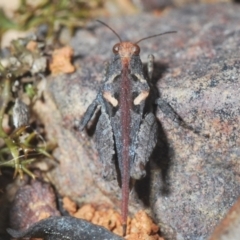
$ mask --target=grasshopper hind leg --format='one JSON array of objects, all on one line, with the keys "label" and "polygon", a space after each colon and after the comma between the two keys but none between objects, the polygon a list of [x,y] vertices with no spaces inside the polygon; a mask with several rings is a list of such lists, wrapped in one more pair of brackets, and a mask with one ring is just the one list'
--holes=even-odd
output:
[{"label": "grasshopper hind leg", "polygon": [[116,179],[116,170],[114,154],[115,154],[114,147],[114,143],[112,127],[111,126],[109,117],[105,112],[101,112],[101,114],[97,124],[96,131],[96,147],[99,153],[99,157],[103,167],[102,174],[104,179],[110,181],[114,179]]},{"label": "grasshopper hind leg", "polygon": [[136,144],[136,154],[131,165],[130,174],[133,179],[140,179],[144,177],[145,177],[146,173],[145,167],[147,163],[149,160],[151,154],[156,145],[157,141],[157,124],[155,116],[153,113],[149,113],[144,119],[140,127]]}]

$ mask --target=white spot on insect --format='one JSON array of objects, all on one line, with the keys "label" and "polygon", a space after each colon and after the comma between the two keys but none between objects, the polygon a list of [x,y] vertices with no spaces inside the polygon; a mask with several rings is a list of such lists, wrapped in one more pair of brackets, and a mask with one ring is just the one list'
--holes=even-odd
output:
[{"label": "white spot on insect", "polygon": [[112,104],[112,106],[116,107],[118,104],[118,100],[112,96],[110,92],[105,91],[103,94],[103,96],[108,102]]},{"label": "white spot on insect", "polygon": [[138,105],[144,100],[148,97],[149,93],[149,91],[144,91],[140,93],[134,100],[134,105]]}]

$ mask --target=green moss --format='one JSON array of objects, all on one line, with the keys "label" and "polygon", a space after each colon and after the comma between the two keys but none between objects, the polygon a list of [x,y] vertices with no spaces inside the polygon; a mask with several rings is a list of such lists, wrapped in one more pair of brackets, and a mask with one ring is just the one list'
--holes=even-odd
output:
[{"label": "green moss", "polygon": [[1,25],[0,34],[0,38],[5,31],[11,29],[15,29],[19,30],[24,31],[34,28],[36,28],[41,25],[46,24],[48,28],[48,36],[52,37],[54,33],[58,33],[62,27],[67,27],[72,30],[78,27],[83,26],[85,20],[91,18],[98,10],[102,9],[103,5],[103,0],[62,0],[46,0],[38,1],[37,4],[32,1],[21,0],[19,7],[15,12],[13,19],[8,18],[2,9],[0,9],[0,19]]},{"label": "green moss", "polygon": [[[34,121],[34,119],[31,115],[31,107],[36,99],[38,99],[36,87],[35,87],[37,76],[39,73],[43,74],[46,70],[46,60],[42,54],[43,48],[42,50],[43,42],[38,43],[35,39],[36,47],[32,52],[27,48],[29,42],[33,41],[31,37],[29,38],[14,40],[11,45],[11,50],[8,57],[0,59],[0,137],[2,141],[0,148],[0,168],[5,167],[11,167],[15,169],[14,177],[18,174],[23,177],[24,172],[34,178],[34,174],[29,170],[28,166],[33,162],[44,156],[52,158],[50,154],[47,151],[48,145],[41,136],[31,125],[30,121]],[[26,99],[27,97],[30,103],[28,107],[21,99]],[[4,122],[4,118],[9,119],[8,123]]]}]

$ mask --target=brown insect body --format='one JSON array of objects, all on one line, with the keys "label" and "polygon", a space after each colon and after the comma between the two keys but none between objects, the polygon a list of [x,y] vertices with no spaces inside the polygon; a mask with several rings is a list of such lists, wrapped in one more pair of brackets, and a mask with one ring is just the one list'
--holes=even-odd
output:
[{"label": "brown insect body", "polygon": [[127,66],[124,66],[122,74],[119,106],[121,114],[121,127],[120,131],[122,132],[122,166],[121,180],[122,194],[122,205],[121,209],[122,213],[122,221],[123,226],[126,226],[128,211],[129,188],[130,174],[130,161],[129,157],[130,135],[130,127],[131,123],[129,107],[131,106],[130,97],[131,97],[130,86],[128,76],[128,72]]},{"label": "brown insect body", "polygon": [[130,73],[129,69],[129,65],[132,55],[138,55],[140,50],[138,46],[130,42],[123,42],[116,44],[113,48],[113,52],[121,57],[122,70],[121,77],[120,89],[119,104],[121,122],[120,127],[121,127],[120,131],[122,132],[122,165],[121,181],[122,195],[122,207],[121,205],[122,216],[123,232],[126,233],[127,220],[128,212],[129,188],[130,176],[130,169],[129,148],[131,144],[130,132],[131,126],[131,114],[130,110],[132,109],[132,98],[133,100],[132,91],[131,81],[129,78]]}]

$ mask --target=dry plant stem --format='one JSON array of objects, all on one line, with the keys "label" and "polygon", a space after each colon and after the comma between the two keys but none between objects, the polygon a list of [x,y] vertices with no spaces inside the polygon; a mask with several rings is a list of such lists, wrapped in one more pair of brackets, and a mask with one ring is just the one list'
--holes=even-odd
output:
[{"label": "dry plant stem", "polygon": [[34,137],[40,136],[40,138],[44,144],[41,146],[35,148],[33,149],[41,154],[46,155],[44,156],[48,157],[52,159],[53,158],[47,151],[47,145],[46,145],[44,140],[41,136],[40,134],[39,134],[35,131],[30,134],[29,135],[24,141],[24,145],[29,147],[31,148],[30,142],[34,139],[36,138]]},{"label": "dry plant stem", "polygon": [[24,142],[26,145],[30,145],[30,142],[36,137],[37,133],[35,131],[30,134],[29,135],[25,140]]}]

